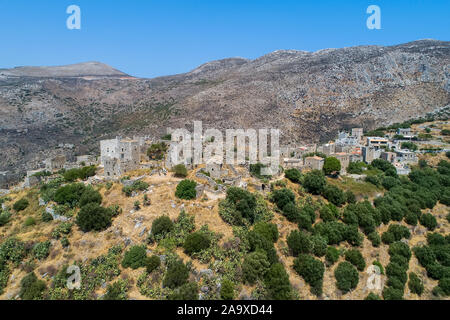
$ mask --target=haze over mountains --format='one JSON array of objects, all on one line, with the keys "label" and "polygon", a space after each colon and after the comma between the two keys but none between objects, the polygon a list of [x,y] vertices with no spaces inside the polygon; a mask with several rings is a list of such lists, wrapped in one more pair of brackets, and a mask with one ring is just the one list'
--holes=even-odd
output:
[{"label": "haze over mountains", "polygon": [[131,136],[135,134],[161,136],[167,127],[191,129],[193,120],[202,120],[205,128],[278,128],[282,130],[282,141],[306,142],[324,140],[335,135],[337,130],[357,125],[368,129],[421,116],[450,104],[450,41],[421,40],[391,47],[365,46],[309,52],[290,50],[280,50],[253,60],[234,58],[206,63],[188,73],[151,79],[134,78],[109,66],[96,62],[57,67],[23,67],[11,69],[0,69],[0,152],[5,156],[0,163],[0,170],[19,171],[37,166],[44,157],[55,152],[54,148],[61,143],[76,144],[76,154],[97,151],[99,140],[121,134]]}]

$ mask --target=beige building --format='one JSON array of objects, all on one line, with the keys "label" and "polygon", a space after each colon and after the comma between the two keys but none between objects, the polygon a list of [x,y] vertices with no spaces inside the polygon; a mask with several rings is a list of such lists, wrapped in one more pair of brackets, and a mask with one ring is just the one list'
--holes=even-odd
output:
[{"label": "beige building", "polygon": [[324,163],[324,159],[320,157],[316,156],[312,156],[314,157],[306,157],[305,159],[304,166],[306,169],[317,170],[322,170]]},{"label": "beige building", "polygon": [[346,171],[350,162],[350,155],[342,152],[343,153],[338,153],[331,155],[337,158],[340,162],[341,166],[341,173],[346,173]]},{"label": "beige building", "polygon": [[101,156],[101,163],[104,168],[104,175],[108,178],[117,178],[119,177],[128,171],[134,170],[139,168],[140,160],[140,147],[138,141],[131,139],[123,139],[117,136],[115,139],[107,140],[103,140],[100,142]]},{"label": "beige building", "polygon": [[51,172],[63,169],[65,164],[66,164],[66,156],[64,155],[59,155],[52,158],[48,158],[44,161],[45,167],[46,170]]}]

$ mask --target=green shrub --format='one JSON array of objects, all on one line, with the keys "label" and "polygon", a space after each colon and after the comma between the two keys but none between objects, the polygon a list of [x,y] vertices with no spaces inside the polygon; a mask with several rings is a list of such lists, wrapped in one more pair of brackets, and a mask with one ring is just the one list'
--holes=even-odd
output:
[{"label": "green shrub", "polygon": [[64,223],[60,223],[52,232],[52,238],[57,239],[58,239],[62,236],[60,235],[68,235],[71,231],[73,224],[69,222],[62,222]]},{"label": "green shrub", "polygon": [[9,211],[5,211],[0,213],[0,226],[4,226],[5,225],[9,222],[11,217],[11,213]]},{"label": "green shrub", "polygon": [[43,210],[41,216],[41,220],[44,222],[49,222],[53,220],[53,216],[48,212],[45,210]]},{"label": "green shrub", "polygon": [[19,212],[25,210],[29,205],[29,201],[25,198],[21,198],[20,200],[16,201],[13,205],[13,209],[17,212]]},{"label": "green shrub", "polygon": [[319,211],[320,217],[324,222],[327,222],[336,220],[339,216],[339,212],[335,205],[334,205],[330,203],[330,204],[323,205]]},{"label": "green shrub", "polygon": [[219,203],[219,213],[223,220],[228,223],[232,225],[237,225],[241,226],[246,225],[253,224],[259,216],[258,217],[259,212],[258,209],[266,209],[260,206],[257,197],[249,191],[240,188],[234,187],[229,187],[227,190],[227,194],[226,199]]},{"label": "green shrub", "polygon": [[301,255],[295,259],[293,267],[296,272],[311,286],[311,292],[319,297],[322,293],[323,283],[323,276],[325,268],[322,262],[308,255]]},{"label": "green shrub", "polygon": [[424,286],[422,281],[415,273],[411,272],[409,275],[409,279],[408,286],[411,292],[419,295],[420,296],[423,292],[424,290]]},{"label": "green shrub", "polygon": [[337,158],[333,157],[327,157],[324,162],[323,169],[324,173],[327,175],[329,175],[335,172],[339,173],[341,169],[341,164],[339,160]]},{"label": "green shrub", "polygon": [[26,250],[25,245],[23,242],[16,238],[11,237],[5,240],[0,246],[0,260],[6,261],[10,261],[16,264],[17,265],[22,261],[26,254]]},{"label": "green shrub", "polygon": [[360,251],[359,251],[355,249],[350,249],[345,252],[345,259],[356,267],[359,271],[363,271],[366,265],[365,261]]},{"label": "green shrub", "polygon": [[416,213],[412,212],[408,212],[405,216],[405,222],[410,225],[415,226],[417,225],[418,221],[418,215]]},{"label": "green shrub", "polygon": [[21,281],[21,286],[19,296],[22,300],[40,300],[43,298],[43,294],[46,289],[46,283],[42,280],[38,280],[34,273],[28,273]]},{"label": "green shrub", "polygon": [[274,190],[271,194],[270,200],[277,205],[277,206],[281,211],[288,203],[292,203],[295,204],[295,195],[290,189],[284,188],[282,189]]},{"label": "green shrub", "polygon": [[220,295],[221,299],[226,300],[233,300],[235,295],[234,292],[234,283],[231,281],[227,279],[225,279],[221,282]]},{"label": "green shrub", "polygon": [[270,267],[270,262],[268,261],[267,254],[263,251],[256,251],[250,253],[246,256],[242,265],[242,273],[244,282],[251,284],[254,284],[258,279],[262,279]]},{"label": "green shrub", "polygon": [[383,296],[384,300],[403,300],[403,290],[392,288],[394,287],[385,287],[383,291]]},{"label": "green shrub", "polygon": [[82,194],[79,201],[78,205],[81,207],[89,203],[96,203],[100,205],[102,202],[102,198],[101,194],[97,191],[96,191],[91,187],[87,187],[83,193]]},{"label": "green shrub", "polygon": [[77,206],[80,199],[86,188],[82,183],[72,183],[74,184],[69,184],[61,187],[56,190],[54,197],[54,201],[57,203],[61,205],[65,205],[66,204],[73,208]]},{"label": "green shrub", "polygon": [[393,225],[390,225],[387,231],[383,233],[381,238],[384,244],[390,244],[394,242],[399,241],[404,238],[409,239],[411,236],[410,232],[408,228],[404,226],[396,224],[391,224]]},{"label": "green shrub", "polygon": [[409,262],[409,260],[411,257],[411,251],[408,245],[400,241],[390,244],[388,252],[390,256],[399,255],[405,257]]},{"label": "green shrub", "polygon": [[152,255],[152,256],[147,258],[145,262],[145,266],[148,274],[152,273],[155,270],[160,267],[161,263],[160,257],[156,255]]},{"label": "green shrub", "polygon": [[198,286],[196,282],[189,282],[185,284],[184,284],[178,288],[171,294],[168,297],[169,300],[198,300]]},{"label": "green shrub", "polygon": [[326,260],[329,265],[332,265],[338,261],[340,254],[339,250],[337,248],[329,246],[327,249],[327,251],[325,257]]},{"label": "green shrub", "polygon": [[271,267],[267,273],[264,280],[265,287],[267,292],[266,299],[273,300],[288,300],[292,299],[292,289],[291,285],[289,281],[289,277],[284,268],[282,264],[278,263],[274,263]]},{"label": "green shrub", "polygon": [[322,193],[326,184],[326,180],[324,175],[322,171],[316,170],[312,170],[305,175],[303,183],[303,186],[308,193],[314,194],[318,195]]},{"label": "green shrub", "polygon": [[179,164],[175,166],[174,166],[173,170],[175,174],[175,177],[179,177],[184,178],[188,175],[188,172],[186,166],[183,164]]},{"label": "green shrub", "polygon": [[320,257],[325,256],[327,251],[327,243],[326,239],[319,235],[313,235],[311,238],[312,248],[312,252],[315,256]]},{"label": "green shrub", "polygon": [[358,272],[355,267],[351,264],[347,262],[340,262],[336,269],[334,273],[336,280],[336,284],[337,288],[345,293],[355,288],[359,281],[359,277]]},{"label": "green shrub", "polygon": [[136,180],[138,181],[134,181],[132,185],[128,186],[124,186],[122,189],[122,193],[123,191],[127,197],[130,197],[134,191],[144,191],[148,189],[149,185],[149,184],[144,181],[140,180]]},{"label": "green shrub", "polygon": [[347,190],[345,193],[345,198],[347,203],[352,204],[356,203],[356,197],[354,193],[350,190]]},{"label": "green shrub", "polygon": [[429,213],[424,213],[426,214],[422,214],[419,219],[421,225],[422,225],[428,229],[428,230],[432,231],[436,228],[437,224],[437,220],[436,219],[433,215]]},{"label": "green shrub", "polygon": [[366,300],[381,300],[381,297],[378,295],[372,292],[370,292],[365,299]]},{"label": "green shrub", "polygon": [[285,171],[285,177],[291,181],[295,183],[300,183],[301,181],[302,176],[301,171],[295,168],[291,168],[286,170]]},{"label": "green shrub", "polygon": [[36,223],[35,219],[32,217],[27,217],[24,222],[24,226],[26,226],[26,227],[35,225]]},{"label": "green shrub", "polygon": [[450,295],[450,277],[446,277],[439,280],[439,286],[442,290],[445,295],[448,296]]},{"label": "green shrub", "polygon": [[379,246],[381,243],[381,239],[379,235],[376,231],[372,231],[367,237],[370,242],[371,240],[372,245],[375,247],[379,247]]},{"label": "green shrub", "polygon": [[279,235],[277,225],[272,223],[262,222],[258,222],[260,223],[255,224],[253,228],[254,231],[259,234],[266,238],[268,240],[274,243],[277,242]]},{"label": "green shrub", "polygon": [[323,191],[323,195],[326,199],[332,203],[337,206],[342,206],[345,202],[346,200],[345,195],[343,191],[337,187],[333,185],[326,185]]},{"label": "green shrub", "polygon": [[43,260],[47,258],[49,254],[51,245],[50,241],[44,241],[46,242],[41,242],[34,245],[32,251],[33,256],[38,259],[41,260]]},{"label": "green shrub", "polygon": [[147,259],[146,250],[145,246],[139,246],[137,245],[132,247],[126,252],[122,261],[122,267],[127,268],[129,267],[133,269],[137,269],[141,267],[146,267]]},{"label": "green shrub", "polygon": [[312,252],[313,248],[313,244],[309,236],[305,233],[301,231],[296,230],[292,230],[287,239],[287,243],[289,248],[294,256],[298,256],[300,254],[307,254]]},{"label": "green shrub", "polygon": [[127,282],[121,279],[112,284],[108,284],[106,293],[103,297],[103,300],[111,301],[118,300],[127,300],[128,298],[127,296],[128,286]]},{"label": "green shrub", "polygon": [[184,245],[183,245],[185,253],[189,255],[200,252],[200,251],[205,250],[209,248],[211,244],[211,241],[209,237],[205,234],[201,232],[194,232],[196,233],[189,234],[186,239]]},{"label": "green shrub", "polygon": [[157,218],[153,221],[151,230],[151,234],[156,237],[163,237],[174,229],[174,225],[170,218],[167,216],[162,216]]},{"label": "green shrub", "polygon": [[195,199],[196,197],[196,188],[197,184],[196,182],[191,180],[186,179],[184,180],[183,180],[178,184],[176,189],[175,196],[181,199],[190,200]]},{"label": "green shrub", "polygon": [[102,207],[96,203],[89,203],[82,207],[76,218],[76,222],[80,229],[84,232],[88,232],[93,230],[98,231],[104,230],[108,228],[111,224],[111,218],[112,214],[110,210],[106,208]]},{"label": "green shrub", "polygon": [[165,276],[163,280],[163,285],[171,289],[174,289],[181,286],[186,283],[189,275],[189,270],[183,262],[179,260],[178,260],[171,262],[168,266]]}]

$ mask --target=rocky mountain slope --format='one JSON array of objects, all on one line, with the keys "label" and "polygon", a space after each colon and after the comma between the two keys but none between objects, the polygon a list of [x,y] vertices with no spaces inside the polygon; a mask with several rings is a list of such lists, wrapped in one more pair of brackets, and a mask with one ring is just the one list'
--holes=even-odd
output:
[{"label": "rocky mountain slope", "polygon": [[366,46],[310,52],[288,50],[276,51],[254,60],[235,58],[207,63],[188,73],[152,79],[137,79],[100,63],[88,63],[63,67],[24,67],[0,71],[0,152],[3,156],[0,169],[16,171],[34,167],[61,142],[78,145],[75,154],[98,150],[98,140],[119,134],[126,135],[138,134],[159,136],[164,133],[166,127],[178,128],[183,127],[191,128],[193,120],[202,120],[205,127],[224,128],[281,128],[284,142],[323,140],[335,135],[338,129],[354,126],[363,126],[367,129],[420,116],[450,104],[450,42],[422,40],[392,47]]}]

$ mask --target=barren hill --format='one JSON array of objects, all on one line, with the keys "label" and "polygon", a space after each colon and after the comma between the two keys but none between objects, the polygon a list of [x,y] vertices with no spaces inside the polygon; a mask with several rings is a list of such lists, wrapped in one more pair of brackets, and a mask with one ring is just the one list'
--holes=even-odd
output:
[{"label": "barren hill", "polygon": [[235,58],[209,62],[188,73],[152,79],[136,79],[112,68],[98,63],[81,64],[63,67],[30,68],[24,67],[0,71],[0,153],[5,156],[0,163],[0,170],[19,170],[34,166],[59,143],[71,143],[81,145],[75,152],[79,153],[98,149],[98,140],[118,134],[126,135],[141,134],[160,136],[167,127],[190,127],[193,120],[202,120],[205,127],[224,128],[281,128],[283,141],[299,141],[324,140],[334,135],[337,130],[355,125],[371,128],[420,116],[450,104],[450,42],[421,40],[396,46],[365,46],[337,49],[329,49],[312,52],[285,50],[276,51],[254,60]]}]

